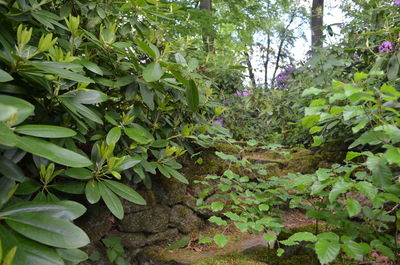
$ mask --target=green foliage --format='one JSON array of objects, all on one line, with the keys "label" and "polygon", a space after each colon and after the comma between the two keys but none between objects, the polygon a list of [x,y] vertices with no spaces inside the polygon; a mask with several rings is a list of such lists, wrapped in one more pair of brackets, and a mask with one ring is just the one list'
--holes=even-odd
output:
[{"label": "green foliage", "polygon": [[130,263],[122,245],[121,244],[121,239],[116,237],[114,237],[110,238],[102,239],[102,241],[106,247],[106,252],[108,260],[113,264],[118,265],[129,265],[129,262]]},{"label": "green foliage", "polygon": [[[88,257],[77,249],[89,243],[88,236],[72,222],[85,213],[86,208],[74,200],[83,202],[86,198],[88,205],[103,202],[117,218],[122,219],[124,215],[121,199],[142,205],[147,202],[133,189],[141,183],[150,189],[152,175],[161,174],[168,178],[172,177],[183,183],[189,183],[179,171],[182,167],[176,159],[186,153],[187,144],[200,130],[205,133],[206,127],[197,124],[212,110],[205,106],[212,93],[205,78],[196,71],[201,65],[196,58],[200,46],[193,41],[179,42],[174,40],[174,32],[165,29],[183,18],[178,10],[183,6],[173,3],[156,3],[152,1],[133,1],[126,3],[103,1],[65,1],[36,3],[23,0],[19,1],[0,2],[0,83],[0,237],[7,260],[3,264],[11,264],[12,252],[16,253],[12,264],[77,264]],[[114,241],[108,254],[111,261],[121,264],[122,254]],[[184,52],[181,44],[191,48]]]}]

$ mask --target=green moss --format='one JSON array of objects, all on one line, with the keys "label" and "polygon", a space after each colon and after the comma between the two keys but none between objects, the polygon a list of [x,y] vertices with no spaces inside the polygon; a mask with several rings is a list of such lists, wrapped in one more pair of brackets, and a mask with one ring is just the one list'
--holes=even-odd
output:
[{"label": "green moss", "polygon": [[216,143],[212,146],[218,151],[223,152],[227,154],[237,154],[243,152],[243,150],[240,146],[232,144],[226,143]]}]

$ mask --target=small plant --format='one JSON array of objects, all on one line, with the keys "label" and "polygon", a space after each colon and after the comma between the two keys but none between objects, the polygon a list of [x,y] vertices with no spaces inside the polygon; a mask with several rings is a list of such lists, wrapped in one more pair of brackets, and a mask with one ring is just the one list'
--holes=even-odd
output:
[{"label": "small plant", "polygon": [[108,260],[112,262],[113,264],[118,265],[130,265],[128,256],[127,256],[121,243],[121,239],[117,237],[114,237],[110,238],[102,239],[102,241],[106,247],[106,252]]}]

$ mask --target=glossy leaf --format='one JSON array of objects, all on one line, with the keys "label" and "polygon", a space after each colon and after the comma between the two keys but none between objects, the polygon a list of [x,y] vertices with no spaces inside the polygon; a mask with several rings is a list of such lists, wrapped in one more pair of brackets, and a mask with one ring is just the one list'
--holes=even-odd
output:
[{"label": "glossy leaf", "polygon": [[199,92],[196,84],[192,79],[191,81],[190,79],[189,84],[186,88],[186,97],[190,110],[193,112],[197,111],[197,110],[199,106]]},{"label": "glossy leaf", "polygon": [[98,187],[98,182],[94,180],[89,180],[85,186],[85,195],[86,197],[88,202],[92,204],[97,203],[100,199],[101,198],[100,191]]},{"label": "glossy leaf", "polygon": [[104,180],[104,184],[115,193],[125,199],[131,202],[141,205],[146,205],[146,202],[141,195],[134,190],[128,186],[119,182],[111,180]]},{"label": "glossy leaf", "polygon": [[159,63],[151,62],[153,63],[148,64],[143,71],[143,77],[146,82],[154,82],[160,80],[164,73]]},{"label": "glossy leaf", "polygon": [[62,138],[71,137],[76,135],[76,132],[68,128],[60,127],[61,126],[43,125],[23,125],[16,128],[15,131],[20,134],[28,135],[33,136],[44,138]]},{"label": "glossy leaf", "polygon": [[63,174],[71,178],[82,180],[87,180],[92,178],[92,172],[89,170],[85,168],[69,168],[63,172]]},{"label": "glossy leaf", "polygon": [[108,145],[114,144],[118,142],[120,138],[121,134],[121,129],[118,127],[113,127],[108,133],[106,137],[106,141]]},{"label": "glossy leaf", "polygon": [[55,162],[66,166],[75,167],[83,167],[90,166],[92,163],[88,158],[80,154],[76,153],[64,148],[58,146],[49,142],[31,137],[28,136],[24,137],[19,137],[18,140],[17,147],[18,147],[25,151],[48,159]]},{"label": "glossy leaf", "polygon": [[63,248],[78,248],[87,245],[90,241],[84,231],[70,222],[50,216],[42,214],[29,212],[21,213],[10,215],[6,217],[6,223],[17,232],[31,239],[47,245]]},{"label": "glossy leaf", "polygon": [[19,124],[25,120],[34,113],[34,106],[30,103],[22,99],[16,97],[4,95],[0,95],[0,103],[4,104],[5,105],[9,105],[17,109],[17,114],[16,118],[12,123],[14,126]]},{"label": "glossy leaf", "polygon": [[124,213],[124,211],[120,199],[114,194],[112,190],[107,187],[106,185],[99,181],[98,186],[101,197],[110,211],[115,216],[119,219],[123,219]]}]

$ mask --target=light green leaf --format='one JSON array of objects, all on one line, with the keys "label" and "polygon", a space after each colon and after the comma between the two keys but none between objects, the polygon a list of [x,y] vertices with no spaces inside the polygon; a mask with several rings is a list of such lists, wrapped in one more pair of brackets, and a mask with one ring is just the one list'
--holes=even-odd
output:
[{"label": "light green leaf", "polygon": [[186,247],[189,243],[190,243],[191,239],[190,237],[183,237],[183,238],[172,244],[166,249],[168,250],[172,250]]},{"label": "light green leaf", "polygon": [[113,127],[108,133],[106,137],[106,143],[109,145],[117,143],[119,141],[121,134],[121,128],[117,127]]},{"label": "light green leaf", "polygon": [[387,187],[391,185],[392,173],[391,169],[387,166],[386,159],[380,157],[374,156],[372,156],[367,159],[366,163],[365,163],[369,170],[371,170],[373,179],[373,183],[379,186],[380,187]]},{"label": "light green leaf", "polygon": [[213,202],[211,205],[211,207],[212,211],[217,212],[217,211],[221,211],[224,207],[224,204],[222,202],[218,201],[217,202]]},{"label": "light green leaf", "polygon": [[326,264],[332,262],[338,255],[340,251],[340,244],[337,242],[331,242],[323,239],[318,241],[315,245],[315,251],[321,264]]},{"label": "light green leaf", "polygon": [[133,140],[140,144],[147,144],[151,142],[153,140],[147,136],[149,135],[147,135],[142,129],[138,128],[125,128],[124,131],[127,136]]},{"label": "light green leaf", "polygon": [[217,245],[218,246],[221,248],[223,248],[228,242],[227,237],[226,239],[225,235],[221,234],[216,234],[214,237],[214,241]]},{"label": "light green leaf", "polygon": [[37,213],[24,212],[5,217],[6,223],[13,229],[26,237],[44,244],[57,247],[70,249],[71,248],[80,248],[91,242],[83,230],[68,221]]},{"label": "light green leaf", "polygon": [[361,206],[358,201],[352,199],[349,199],[345,200],[349,217],[351,217],[355,216],[360,213],[361,209]]},{"label": "light green leaf", "polygon": [[16,97],[3,95],[0,95],[0,103],[5,105],[9,105],[17,109],[17,116],[15,120],[10,124],[16,126],[17,125],[21,123],[31,115],[34,113],[34,106],[30,103],[22,99]]},{"label": "light green leaf", "polygon": [[100,193],[98,186],[98,182],[94,180],[89,180],[85,186],[85,195],[88,202],[92,204],[97,203],[100,199],[101,196]]},{"label": "light green leaf", "polygon": [[362,181],[355,184],[355,188],[362,192],[364,194],[371,200],[373,200],[374,199],[378,192],[377,188],[373,186],[370,182]]},{"label": "light green leaf", "polygon": [[76,132],[68,128],[58,126],[46,125],[23,125],[16,128],[15,131],[18,133],[33,136],[44,138],[62,138],[71,137],[76,135]]},{"label": "light green leaf", "polygon": [[263,236],[264,240],[269,243],[272,243],[277,240],[277,239],[276,235],[267,233],[264,233]]},{"label": "light green leaf", "polygon": [[102,198],[108,208],[113,214],[115,216],[119,219],[122,220],[124,216],[124,211],[120,199],[106,186],[102,182],[98,182],[98,187]]},{"label": "light green leaf", "polygon": [[351,161],[353,159],[362,155],[362,153],[356,152],[355,152],[349,151],[351,152],[347,152],[345,160],[347,161]]},{"label": "light green leaf", "polygon": [[302,94],[303,98],[304,96],[313,95],[317,95],[323,92],[321,91],[323,90],[318,89],[314,87],[310,87],[312,88],[305,89]]},{"label": "light green leaf", "polygon": [[76,249],[56,249],[57,253],[65,260],[70,261],[74,263],[79,263],[86,260],[88,257],[88,255],[84,252],[82,250]]},{"label": "light green leaf", "polygon": [[310,115],[312,116],[307,116],[302,119],[302,123],[303,127],[307,129],[312,127],[317,124],[320,119],[320,115]]},{"label": "light green leaf", "polygon": [[90,170],[83,168],[71,168],[66,170],[62,173],[65,175],[72,178],[82,180],[87,180],[93,178],[92,173]]},{"label": "light green leaf", "polygon": [[216,216],[213,216],[209,218],[208,221],[209,221],[216,224],[220,226],[223,225],[227,225],[227,222],[221,218]]},{"label": "light green leaf", "polygon": [[81,59],[80,62],[85,68],[92,72],[102,76],[103,74],[103,72],[99,66],[94,63],[84,59]]},{"label": "light green leaf", "polygon": [[384,154],[383,157],[386,158],[387,161],[392,164],[396,164],[400,165],[400,148],[391,146],[389,146],[387,150]]},{"label": "light green leaf", "polygon": [[146,82],[154,82],[160,80],[164,73],[159,63],[151,62],[153,63],[148,64],[143,71],[143,77]]},{"label": "light green leaf", "polygon": [[75,167],[84,167],[92,165],[92,162],[86,157],[80,154],[76,153],[64,148],[58,146],[49,142],[31,137],[28,136],[24,137],[18,137],[17,147],[25,151],[33,154],[39,156],[43,157],[55,162],[66,166]]},{"label": "light green leaf", "polygon": [[0,83],[4,82],[8,82],[13,80],[14,79],[11,75],[4,71],[5,70],[0,69]]},{"label": "light green leaf", "polygon": [[371,248],[368,244],[364,243],[358,243],[353,241],[349,241],[342,245],[342,248],[346,254],[348,256],[353,259],[360,260],[362,259],[364,255],[369,254],[371,250]]}]

